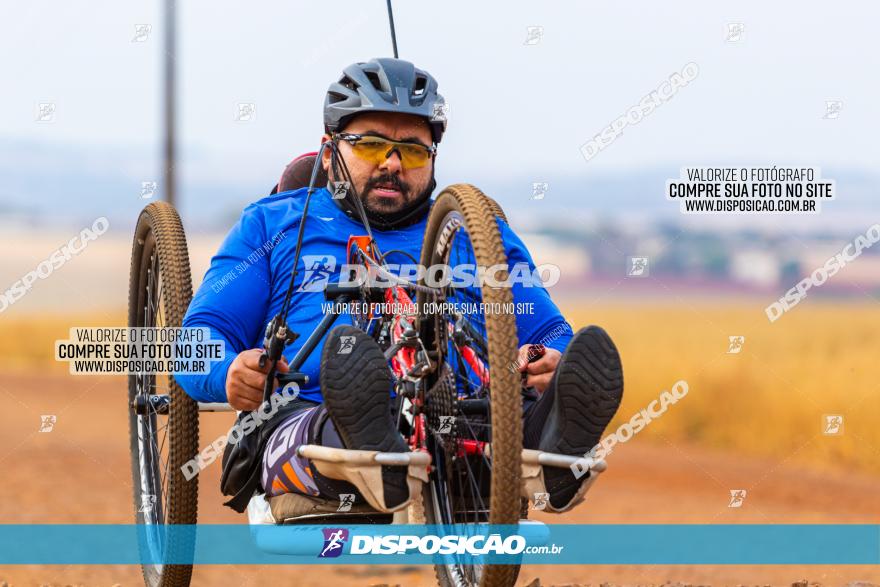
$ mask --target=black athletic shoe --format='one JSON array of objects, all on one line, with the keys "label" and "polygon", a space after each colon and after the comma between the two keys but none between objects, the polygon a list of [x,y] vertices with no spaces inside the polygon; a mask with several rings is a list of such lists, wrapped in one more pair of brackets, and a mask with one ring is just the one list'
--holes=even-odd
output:
[{"label": "black athletic shoe", "polygon": [[[375,340],[361,330],[349,325],[339,325],[329,333],[322,352],[320,376],[322,394],[327,411],[345,447],[354,450],[372,450],[384,452],[409,452],[406,443],[398,431],[392,415],[390,393],[392,385],[390,370],[384,355]],[[405,467],[395,466],[383,466],[382,473],[386,506],[393,507],[405,501],[409,496]]]},{"label": "black athletic shoe", "polygon": [[[605,429],[619,407],[623,393],[623,378],[621,362],[617,349],[607,333],[600,327],[590,326],[577,331],[562,357],[555,374],[555,394],[552,407],[542,432],[539,449],[544,451],[575,456],[582,456],[598,444]],[[569,503],[589,475],[577,479],[570,468],[545,467],[543,472],[551,506],[558,509]]]}]

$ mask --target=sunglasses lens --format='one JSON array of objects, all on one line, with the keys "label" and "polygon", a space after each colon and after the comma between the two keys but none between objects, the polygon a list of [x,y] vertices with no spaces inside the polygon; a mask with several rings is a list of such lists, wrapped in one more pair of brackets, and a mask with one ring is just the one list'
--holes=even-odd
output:
[{"label": "sunglasses lens", "polygon": [[400,146],[399,151],[401,155],[402,164],[404,168],[416,168],[425,166],[429,159],[429,153],[425,148],[414,145],[407,145],[405,144]]},{"label": "sunglasses lens", "polygon": [[396,150],[400,155],[402,166],[407,169],[422,167],[430,160],[430,152],[423,147],[414,144],[393,142],[377,137],[365,137],[353,145],[353,152],[362,159],[380,165],[386,160],[390,150]]},{"label": "sunglasses lens", "polygon": [[385,155],[390,148],[390,142],[377,138],[364,138],[353,145],[353,149],[354,153],[363,159],[378,164],[384,161]]}]

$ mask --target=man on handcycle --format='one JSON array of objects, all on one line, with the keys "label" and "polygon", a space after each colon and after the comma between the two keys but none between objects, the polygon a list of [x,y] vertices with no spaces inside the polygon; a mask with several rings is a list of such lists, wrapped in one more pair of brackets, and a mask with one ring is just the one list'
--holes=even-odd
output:
[{"label": "man on handcycle", "polygon": [[[434,175],[437,147],[447,126],[435,78],[401,59],[381,58],[348,66],[325,95],[323,143],[333,141],[371,226],[373,237],[386,256],[405,262],[419,257],[435,185]],[[310,460],[295,453],[298,446],[310,444],[349,449],[404,452],[408,449],[392,414],[392,380],[385,355],[375,339],[355,326],[345,313],[320,343],[321,353],[311,353],[300,369],[309,378],[294,402],[261,429],[261,486],[269,497],[291,492],[334,500],[347,493],[363,501],[350,483],[323,476]],[[262,402],[269,364],[261,365],[263,328],[282,306],[294,260],[294,239],[284,236],[298,232],[307,188],[276,193],[249,205],[220,247],[188,309],[183,327],[206,327],[226,344],[226,359],[204,375],[176,375],[177,381],[193,399],[203,402],[227,402],[237,410],[254,411]],[[574,333],[544,288],[512,285],[514,303],[533,303],[534,314],[516,316],[520,350],[516,366],[523,375],[523,447],[581,457],[595,446],[619,405],[623,391],[620,357],[612,341],[602,329],[593,325]],[[325,187],[314,191],[301,249],[303,260],[290,306],[289,325],[294,332],[315,332],[325,310],[325,297],[312,283],[339,271],[334,260],[346,260],[349,236],[365,232],[351,198],[340,198]],[[579,477],[567,468],[543,467],[551,508],[559,510],[569,504],[589,475]],[[405,467],[383,466],[382,475],[385,503],[391,508],[410,499]],[[508,262],[522,261],[536,269],[525,246],[502,218],[497,219]],[[322,150],[321,164],[334,190],[343,177],[331,162],[331,150]],[[284,373],[303,339],[287,345],[277,368]]]}]

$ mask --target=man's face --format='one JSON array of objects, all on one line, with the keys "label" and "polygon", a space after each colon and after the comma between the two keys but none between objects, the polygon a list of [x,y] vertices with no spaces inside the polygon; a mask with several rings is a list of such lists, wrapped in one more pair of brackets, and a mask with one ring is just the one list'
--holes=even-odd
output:
[{"label": "man's face", "polygon": [[[350,142],[339,140],[338,144],[340,152],[349,170],[354,187],[369,211],[381,214],[391,214],[405,209],[428,189],[432,175],[433,161],[422,167],[403,169],[398,151],[392,151],[391,155],[380,164],[364,160],[353,153]],[[426,120],[415,115],[392,113],[365,113],[354,118],[341,132],[368,135],[378,135],[395,141],[420,143],[427,147],[431,145],[431,132]],[[331,181],[343,181],[341,177],[334,177],[330,165],[330,151],[324,150],[322,163]],[[330,139],[329,135],[324,135],[322,143]]]}]

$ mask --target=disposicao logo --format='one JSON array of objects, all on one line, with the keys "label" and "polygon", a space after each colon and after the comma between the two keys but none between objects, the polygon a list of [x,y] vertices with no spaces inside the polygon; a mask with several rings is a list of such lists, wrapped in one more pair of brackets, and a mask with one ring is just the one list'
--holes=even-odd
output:
[{"label": "disposicao logo", "polygon": [[324,544],[322,550],[317,557],[322,558],[333,558],[338,557],[342,554],[344,546],[349,537],[349,530],[340,528],[324,528],[322,530],[324,537]]}]

